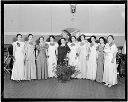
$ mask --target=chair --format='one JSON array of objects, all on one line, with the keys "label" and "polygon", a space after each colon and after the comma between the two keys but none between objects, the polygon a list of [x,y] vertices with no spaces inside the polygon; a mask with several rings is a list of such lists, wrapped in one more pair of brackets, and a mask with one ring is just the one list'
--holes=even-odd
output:
[{"label": "chair", "polygon": [[[12,70],[10,65],[14,63],[13,62],[12,59],[13,61],[13,56],[11,52],[12,52],[12,46],[8,46],[10,47],[5,47],[4,50],[4,71],[10,74],[11,69]],[[11,62],[11,63],[10,64],[10,62]]]}]

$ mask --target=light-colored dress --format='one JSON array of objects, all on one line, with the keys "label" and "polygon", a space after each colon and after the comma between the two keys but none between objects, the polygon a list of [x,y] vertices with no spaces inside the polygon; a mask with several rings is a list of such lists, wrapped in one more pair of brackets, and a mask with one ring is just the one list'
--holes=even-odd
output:
[{"label": "light-colored dress", "polygon": [[47,47],[44,45],[46,44],[42,45],[40,44],[36,46],[36,48],[38,51],[37,60],[36,58],[37,72],[37,79],[47,79],[48,77],[48,68],[47,64],[46,51]]},{"label": "light-colored dress", "polygon": [[113,56],[114,53],[117,53],[118,50],[117,49],[116,45],[114,44],[110,47],[108,43],[107,43],[104,50],[105,52],[105,58],[104,67],[103,82],[107,83],[108,84],[113,85],[117,84],[117,72],[116,61],[116,57],[113,64],[112,61],[111,63]]},{"label": "light-colored dress", "polygon": [[96,78],[97,64],[96,60],[97,56],[97,52],[96,49],[98,45],[98,44],[95,43],[92,47],[90,43],[89,48],[89,59],[87,63],[88,68],[87,66],[88,69],[87,70],[87,79],[95,80]]},{"label": "light-colored dress", "polygon": [[14,53],[15,61],[13,65],[12,73],[11,78],[13,80],[24,80],[25,78],[24,74],[25,76],[24,69],[25,71],[24,62],[24,47],[25,43],[23,42],[19,42],[17,41],[12,43],[13,47],[13,50],[15,50]]},{"label": "light-colored dress", "polygon": [[29,42],[27,41],[25,45],[25,51],[26,55],[25,62],[25,76],[26,80],[36,79],[37,78],[36,74],[36,70],[35,57],[35,42]]},{"label": "light-colored dress", "polygon": [[103,80],[103,76],[104,62],[104,48],[105,44],[104,46],[100,45],[97,47],[98,55],[97,62],[97,66],[96,79],[97,82],[102,82]]},{"label": "light-colored dress", "polygon": [[68,45],[70,49],[69,56],[69,60],[68,64],[74,66],[76,66],[77,68],[78,64],[78,59],[77,55],[78,45],[77,43],[68,43]]},{"label": "light-colored dress", "polygon": [[81,43],[81,41],[78,45],[78,56],[79,54],[78,61],[78,68],[80,71],[80,72],[77,76],[77,78],[87,78],[87,59],[88,51],[88,47],[89,43],[87,42]]},{"label": "light-colored dress", "polygon": [[56,50],[58,46],[58,44],[57,43],[51,44],[50,42],[46,42],[47,45],[48,43],[48,55],[49,57],[47,61],[48,61],[48,77],[54,77],[55,76],[55,72],[53,71],[57,64],[56,51]]},{"label": "light-colored dress", "polygon": [[123,47],[123,54],[126,54],[126,40]]}]

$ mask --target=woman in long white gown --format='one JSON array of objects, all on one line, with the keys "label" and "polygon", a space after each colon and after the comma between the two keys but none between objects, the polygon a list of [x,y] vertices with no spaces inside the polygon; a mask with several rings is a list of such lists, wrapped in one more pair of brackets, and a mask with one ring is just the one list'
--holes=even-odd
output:
[{"label": "woman in long white gown", "polygon": [[17,36],[17,41],[12,43],[13,47],[13,51],[14,61],[12,72],[11,79],[14,80],[21,81],[19,80],[24,80],[25,78],[24,73],[25,75],[24,71],[25,69],[24,64],[24,60],[25,56],[23,55],[25,55],[24,48],[25,43],[23,42],[21,42],[22,35],[21,34],[17,34],[16,38]]},{"label": "woman in long white gown", "polygon": [[68,45],[70,49],[69,56],[69,62],[68,63],[69,65],[78,67],[78,60],[77,53],[78,45],[76,41],[76,37],[75,36],[71,36],[71,44],[69,41]]},{"label": "woman in long white gown", "polygon": [[85,40],[85,35],[81,35],[80,38],[80,43],[78,45],[78,51],[77,49],[78,53],[78,56],[79,54],[78,59],[78,68],[80,71],[80,72],[77,77],[78,78],[87,78],[87,66],[88,52],[88,46],[89,44],[87,40]]},{"label": "woman in long white gown", "polygon": [[117,74],[116,59],[116,55],[117,51],[118,51],[116,46],[114,42],[114,37],[111,35],[109,35],[107,39],[108,41],[108,42],[105,46],[104,53],[105,51],[105,58],[104,67],[103,82],[105,82],[108,87],[112,87],[110,86],[117,84]]},{"label": "woman in long white gown", "polygon": [[51,77],[55,77],[55,75],[54,71],[53,71],[57,64],[57,55],[56,57],[57,53],[58,43],[57,43],[53,40],[55,40],[55,37],[53,35],[49,36],[49,38],[50,42],[45,42],[48,44],[48,48],[47,52],[48,60],[47,59],[48,63],[48,77],[51,78]]},{"label": "woman in long white gown", "polygon": [[87,73],[87,79],[95,80],[96,78],[97,64],[96,60],[97,56],[97,52],[96,49],[98,45],[99,44],[96,44],[95,40],[96,42],[96,36],[91,36],[91,42],[89,46],[89,58],[87,64],[88,68]]}]

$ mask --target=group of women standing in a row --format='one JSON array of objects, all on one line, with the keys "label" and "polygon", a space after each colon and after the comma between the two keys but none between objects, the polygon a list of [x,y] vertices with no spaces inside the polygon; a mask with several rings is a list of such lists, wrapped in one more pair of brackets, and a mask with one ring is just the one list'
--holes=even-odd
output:
[{"label": "group of women standing in a row", "polygon": [[11,79],[14,80],[21,80],[42,79],[46,79],[49,77],[54,77],[55,75],[54,71],[52,70],[56,67],[57,63],[58,65],[62,65],[66,64],[64,59],[68,58],[68,64],[71,65],[76,66],[76,68],[81,72],[75,77],[79,78],[95,80],[99,82],[105,82],[105,83],[109,88],[113,85],[117,84],[117,75],[116,62],[116,58],[117,48],[114,42],[114,37],[110,34],[107,38],[108,43],[105,44],[105,40],[104,37],[100,37],[99,40],[100,43],[98,44],[94,41],[96,41],[96,37],[95,36],[91,36],[91,43],[88,42],[85,35],[81,35],[80,38],[80,42],[77,41],[75,36],[71,36],[70,38],[70,42],[66,42],[66,41],[65,37],[60,39],[61,43],[59,46],[57,42],[55,42],[55,37],[53,36],[49,36],[49,42],[44,42],[44,37],[40,37],[39,40],[39,44],[34,43],[32,39],[33,39],[33,35],[31,34],[28,35],[28,41],[26,42],[21,42],[22,35],[21,34],[17,34],[17,41],[13,43],[13,55],[15,60],[13,66]]}]

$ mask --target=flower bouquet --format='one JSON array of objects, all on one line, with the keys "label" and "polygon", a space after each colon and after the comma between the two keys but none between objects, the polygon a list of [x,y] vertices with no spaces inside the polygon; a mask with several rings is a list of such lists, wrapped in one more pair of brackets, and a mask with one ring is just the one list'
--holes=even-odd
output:
[{"label": "flower bouquet", "polygon": [[79,70],[74,69],[77,67],[75,66],[71,66],[66,64],[64,65],[57,65],[55,68],[55,74],[57,77],[58,81],[61,81],[63,83],[70,80],[72,75],[73,76],[75,77],[79,72]]},{"label": "flower bouquet", "polygon": [[18,42],[17,41],[17,46],[20,47],[20,43]]}]

